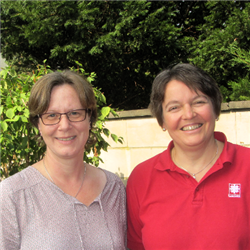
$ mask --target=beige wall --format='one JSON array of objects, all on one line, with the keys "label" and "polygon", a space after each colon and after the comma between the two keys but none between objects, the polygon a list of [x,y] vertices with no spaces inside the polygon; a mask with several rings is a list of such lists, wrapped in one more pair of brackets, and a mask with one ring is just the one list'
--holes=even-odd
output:
[{"label": "beige wall", "polygon": [[0,56],[0,71],[8,65],[5,63],[5,59],[2,58],[1,53]]},{"label": "beige wall", "polygon": [[[124,143],[122,144],[113,142],[109,137],[107,140],[110,145],[107,152],[102,152],[101,157],[105,164],[100,163],[100,167],[108,170],[119,175],[122,178],[126,179],[137,164],[165,150],[171,139],[167,132],[163,132],[159,126],[155,118],[151,117],[149,110],[133,110],[131,111],[127,111],[119,112],[119,118],[112,118],[106,123],[106,127],[113,133],[124,138]],[[215,131],[220,131],[226,134],[228,141],[250,147],[250,101],[243,102],[238,102],[222,103],[222,112],[219,119],[216,123]]]}]

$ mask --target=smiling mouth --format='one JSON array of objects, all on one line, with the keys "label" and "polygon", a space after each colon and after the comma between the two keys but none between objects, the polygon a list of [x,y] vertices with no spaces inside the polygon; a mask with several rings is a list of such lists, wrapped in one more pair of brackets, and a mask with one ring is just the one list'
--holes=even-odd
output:
[{"label": "smiling mouth", "polygon": [[71,136],[73,137],[65,138],[57,138],[58,140],[63,141],[68,141],[72,140],[77,136]]},{"label": "smiling mouth", "polygon": [[193,125],[187,126],[182,128],[181,130],[185,131],[189,131],[194,130],[201,127],[203,124],[196,124],[198,125]]}]

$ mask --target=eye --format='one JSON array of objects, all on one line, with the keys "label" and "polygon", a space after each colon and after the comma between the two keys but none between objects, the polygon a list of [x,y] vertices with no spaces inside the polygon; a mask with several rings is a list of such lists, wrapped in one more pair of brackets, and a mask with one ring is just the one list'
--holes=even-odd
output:
[{"label": "eye", "polygon": [[69,111],[69,116],[79,116],[81,114],[80,111],[71,111],[70,113]]},{"label": "eye", "polygon": [[43,117],[46,119],[54,119],[58,117],[59,115],[56,113],[51,113],[47,114]]},{"label": "eye", "polygon": [[205,100],[196,100],[194,103],[194,105],[202,105],[208,102]]},{"label": "eye", "polygon": [[57,116],[56,114],[49,114],[45,117],[49,118],[53,118]]},{"label": "eye", "polygon": [[169,107],[168,111],[171,112],[169,111],[174,111],[178,109],[178,106],[173,106]]}]

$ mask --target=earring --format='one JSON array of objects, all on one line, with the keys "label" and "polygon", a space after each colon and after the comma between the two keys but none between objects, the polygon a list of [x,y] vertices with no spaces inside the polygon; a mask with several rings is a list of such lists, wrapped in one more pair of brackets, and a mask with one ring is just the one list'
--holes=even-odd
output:
[{"label": "earring", "polygon": [[166,130],[167,129],[163,127],[162,129],[165,133]]},{"label": "earring", "polygon": [[216,120],[217,121],[220,119],[217,117]]}]

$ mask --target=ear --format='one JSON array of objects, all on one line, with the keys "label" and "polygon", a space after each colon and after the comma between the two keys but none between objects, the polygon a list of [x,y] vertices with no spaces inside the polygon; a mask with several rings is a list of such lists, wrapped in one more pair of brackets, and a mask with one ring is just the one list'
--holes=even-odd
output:
[{"label": "ear", "polygon": [[42,136],[41,128],[40,127],[39,122],[38,125],[39,134]]},{"label": "ear", "polygon": [[163,117],[163,122],[161,127],[164,132],[167,130],[167,123],[166,125],[165,121]]}]

